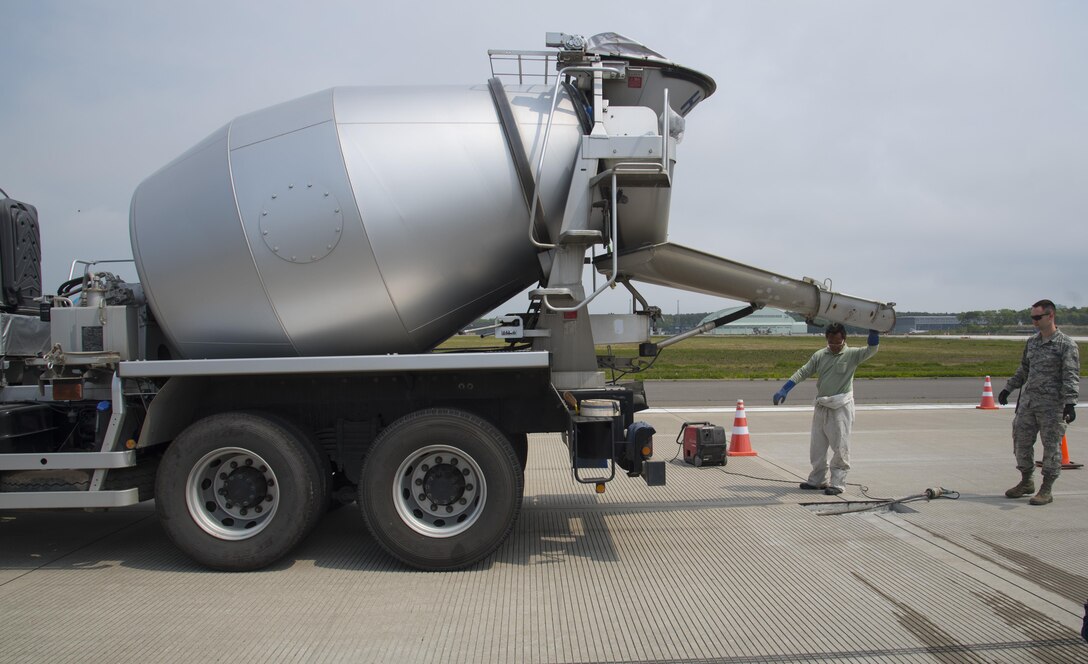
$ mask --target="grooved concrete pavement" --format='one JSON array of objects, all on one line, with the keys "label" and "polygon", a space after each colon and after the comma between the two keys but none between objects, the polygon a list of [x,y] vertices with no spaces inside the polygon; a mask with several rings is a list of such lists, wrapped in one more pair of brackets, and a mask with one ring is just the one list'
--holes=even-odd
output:
[{"label": "grooved concrete pavement", "polygon": [[[415,573],[388,559],[369,538],[354,505],[330,513],[290,558],[265,571],[244,574],[210,572],[188,561],[165,539],[151,504],[104,512],[0,512],[0,662],[1088,662],[1088,647],[1079,636],[1084,601],[1088,601],[1088,470],[1065,471],[1055,487],[1055,502],[1043,508],[1005,499],[1001,493],[1018,478],[1011,457],[1010,410],[875,410],[858,412],[850,481],[867,487],[869,496],[904,497],[938,485],[961,492],[958,500],[911,501],[898,510],[838,514],[820,512],[867,507],[860,485],[838,498],[797,489],[806,474],[809,413],[804,409],[759,409],[748,416],[755,457],[733,457],[723,469],[668,464],[668,486],[645,488],[640,479],[618,478],[602,496],[573,483],[558,436],[534,437],[530,454],[523,511],[510,540],[489,560],[457,573]],[[656,458],[670,459],[683,420],[708,420],[731,428],[732,412],[670,412],[664,407],[643,417],[657,428]],[[1078,423],[1069,428],[1073,459],[1088,456]]]}]

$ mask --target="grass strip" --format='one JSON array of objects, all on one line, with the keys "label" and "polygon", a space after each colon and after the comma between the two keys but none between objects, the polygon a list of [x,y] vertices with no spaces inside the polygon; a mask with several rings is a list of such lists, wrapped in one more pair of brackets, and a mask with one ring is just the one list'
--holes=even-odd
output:
[{"label": "grass strip", "polygon": [[[809,359],[811,354],[825,345],[823,336],[712,336],[704,335],[684,341],[663,350],[650,369],[627,377],[648,380],[737,379],[785,379]],[[968,339],[953,337],[885,337],[881,339],[879,353],[858,368],[856,376],[860,378],[909,378],[1011,376],[1019,366],[1026,340]],[[441,349],[472,349],[499,346],[494,338],[481,339],[474,336],[456,336],[441,345]],[[637,344],[612,345],[611,350],[618,357],[637,358]],[[865,337],[849,337],[848,345],[858,346],[866,343]],[[607,354],[609,348],[597,347],[598,355]],[[1086,344],[1080,343],[1081,356],[1086,352]]]}]

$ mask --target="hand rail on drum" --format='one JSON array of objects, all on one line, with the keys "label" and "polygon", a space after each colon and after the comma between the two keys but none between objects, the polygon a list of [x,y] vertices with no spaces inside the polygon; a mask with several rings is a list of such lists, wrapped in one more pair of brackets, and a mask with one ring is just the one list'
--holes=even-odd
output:
[{"label": "hand rail on drum", "polygon": [[74,279],[75,270],[77,265],[85,265],[83,272],[85,276],[90,272],[90,268],[98,264],[111,263],[135,263],[135,259],[113,259],[90,261],[79,259],[75,259],[70,267],[69,280]]}]

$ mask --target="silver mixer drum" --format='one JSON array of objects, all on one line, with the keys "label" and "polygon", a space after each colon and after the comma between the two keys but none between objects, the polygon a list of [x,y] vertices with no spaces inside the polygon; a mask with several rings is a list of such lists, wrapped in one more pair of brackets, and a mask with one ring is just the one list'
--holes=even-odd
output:
[{"label": "silver mixer drum", "polygon": [[[143,182],[133,196],[130,218],[131,241],[139,275],[155,317],[178,352],[191,358],[402,353],[423,352],[540,279],[540,263],[528,238],[529,218],[524,196],[488,86],[334,88],[241,117],[225,126]],[[540,197],[544,210],[562,211],[582,128],[566,96],[558,104],[542,171]],[[530,161],[535,167],[551,105],[551,86],[505,88]]]}]

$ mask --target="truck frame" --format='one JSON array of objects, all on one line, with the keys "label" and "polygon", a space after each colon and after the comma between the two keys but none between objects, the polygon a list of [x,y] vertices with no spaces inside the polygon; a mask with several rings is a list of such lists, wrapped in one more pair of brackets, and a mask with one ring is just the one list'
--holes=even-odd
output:
[{"label": "truck frame", "polygon": [[[245,311],[225,333],[231,300],[215,302],[217,317],[204,318],[174,295],[189,276],[165,269],[152,253],[158,234],[141,223],[157,189],[153,177],[133,196],[132,239],[142,283],[126,283],[106,269],[112,261],[77,261],[56,294],[42,294],[36,209],[11,199],[2,201],[3,293],[0,400],[0,509],[115,508],[153,499],[166,533],[189,557],[213,569],[256,570],[283,558],[335,504],[357,502],[370,533],[391,556],[419,570],[462,569],[490,555],[509,535],[520,511],[530,434],[559,433],[567,444],[574,482],[599,488],[620,474],[664,485],[665,463],[653,459],[653,428],[635,418],[648,405],[641,382],[605,382],[603,367],[637,373],[640,363],[596,354],[600,344],[639,343],[641,357],[650,358],[673,343],[770,305],[822,319],[885,331],[894,325],[893,305],[839,294],[812,279],[792,279],[664,241],[669,195],[685,115],[715,90],[713,81],[612,32],[592,38],[549,32],[549,51],[491,51],[492,79],[471,93],[490,97],[488,124],[502,139],[504,165],[523,208],[509,222],[523,229],[511,246],[535,264],[527,312],[502,316],[491,329],[498,348],[484,352],[441,352],[432,348],[475,316],[505,302],[511,284],[482,282],[453,317],[434,313],[444,324],[414,352],[392,342],[383,353],[366,346],[367,328],[343,334],[327,347],[364,348],[364,352],[319,352],[338,320],[283,314],[284,326],[301,319],[293,350],[268,352],[256,341],[227,355],[186,339],[247,334]],[[332,252],[350,223],[336,196],[299,193],[292,184],[267,200],[251,222],[265,239],[247,242],[254,261],[270,261],[264,271],[309,269]],[[660,313],[634,288],[632,281],[665,285],[749,302],[747,309],[668,340],[651,342],[651,322]],[[631,291],[633,314],[590,315],[587,304],[615,284]],[[311,208],[326,214],[320,227],[266,217],[286,209],[305,218]],[[589,262],[603,275],[601,286],[586,294],[582,274]],[[534,101],[537,124],[526,126],[524,100]],[[287,303],[269,294],[272,304],[301,310],[297,294]],[[441,254],[419,252],[420,271]],[[540,66],[535,86],[524,81],[532,64]],[[516,74],[495,70],[513,64]]]}]

